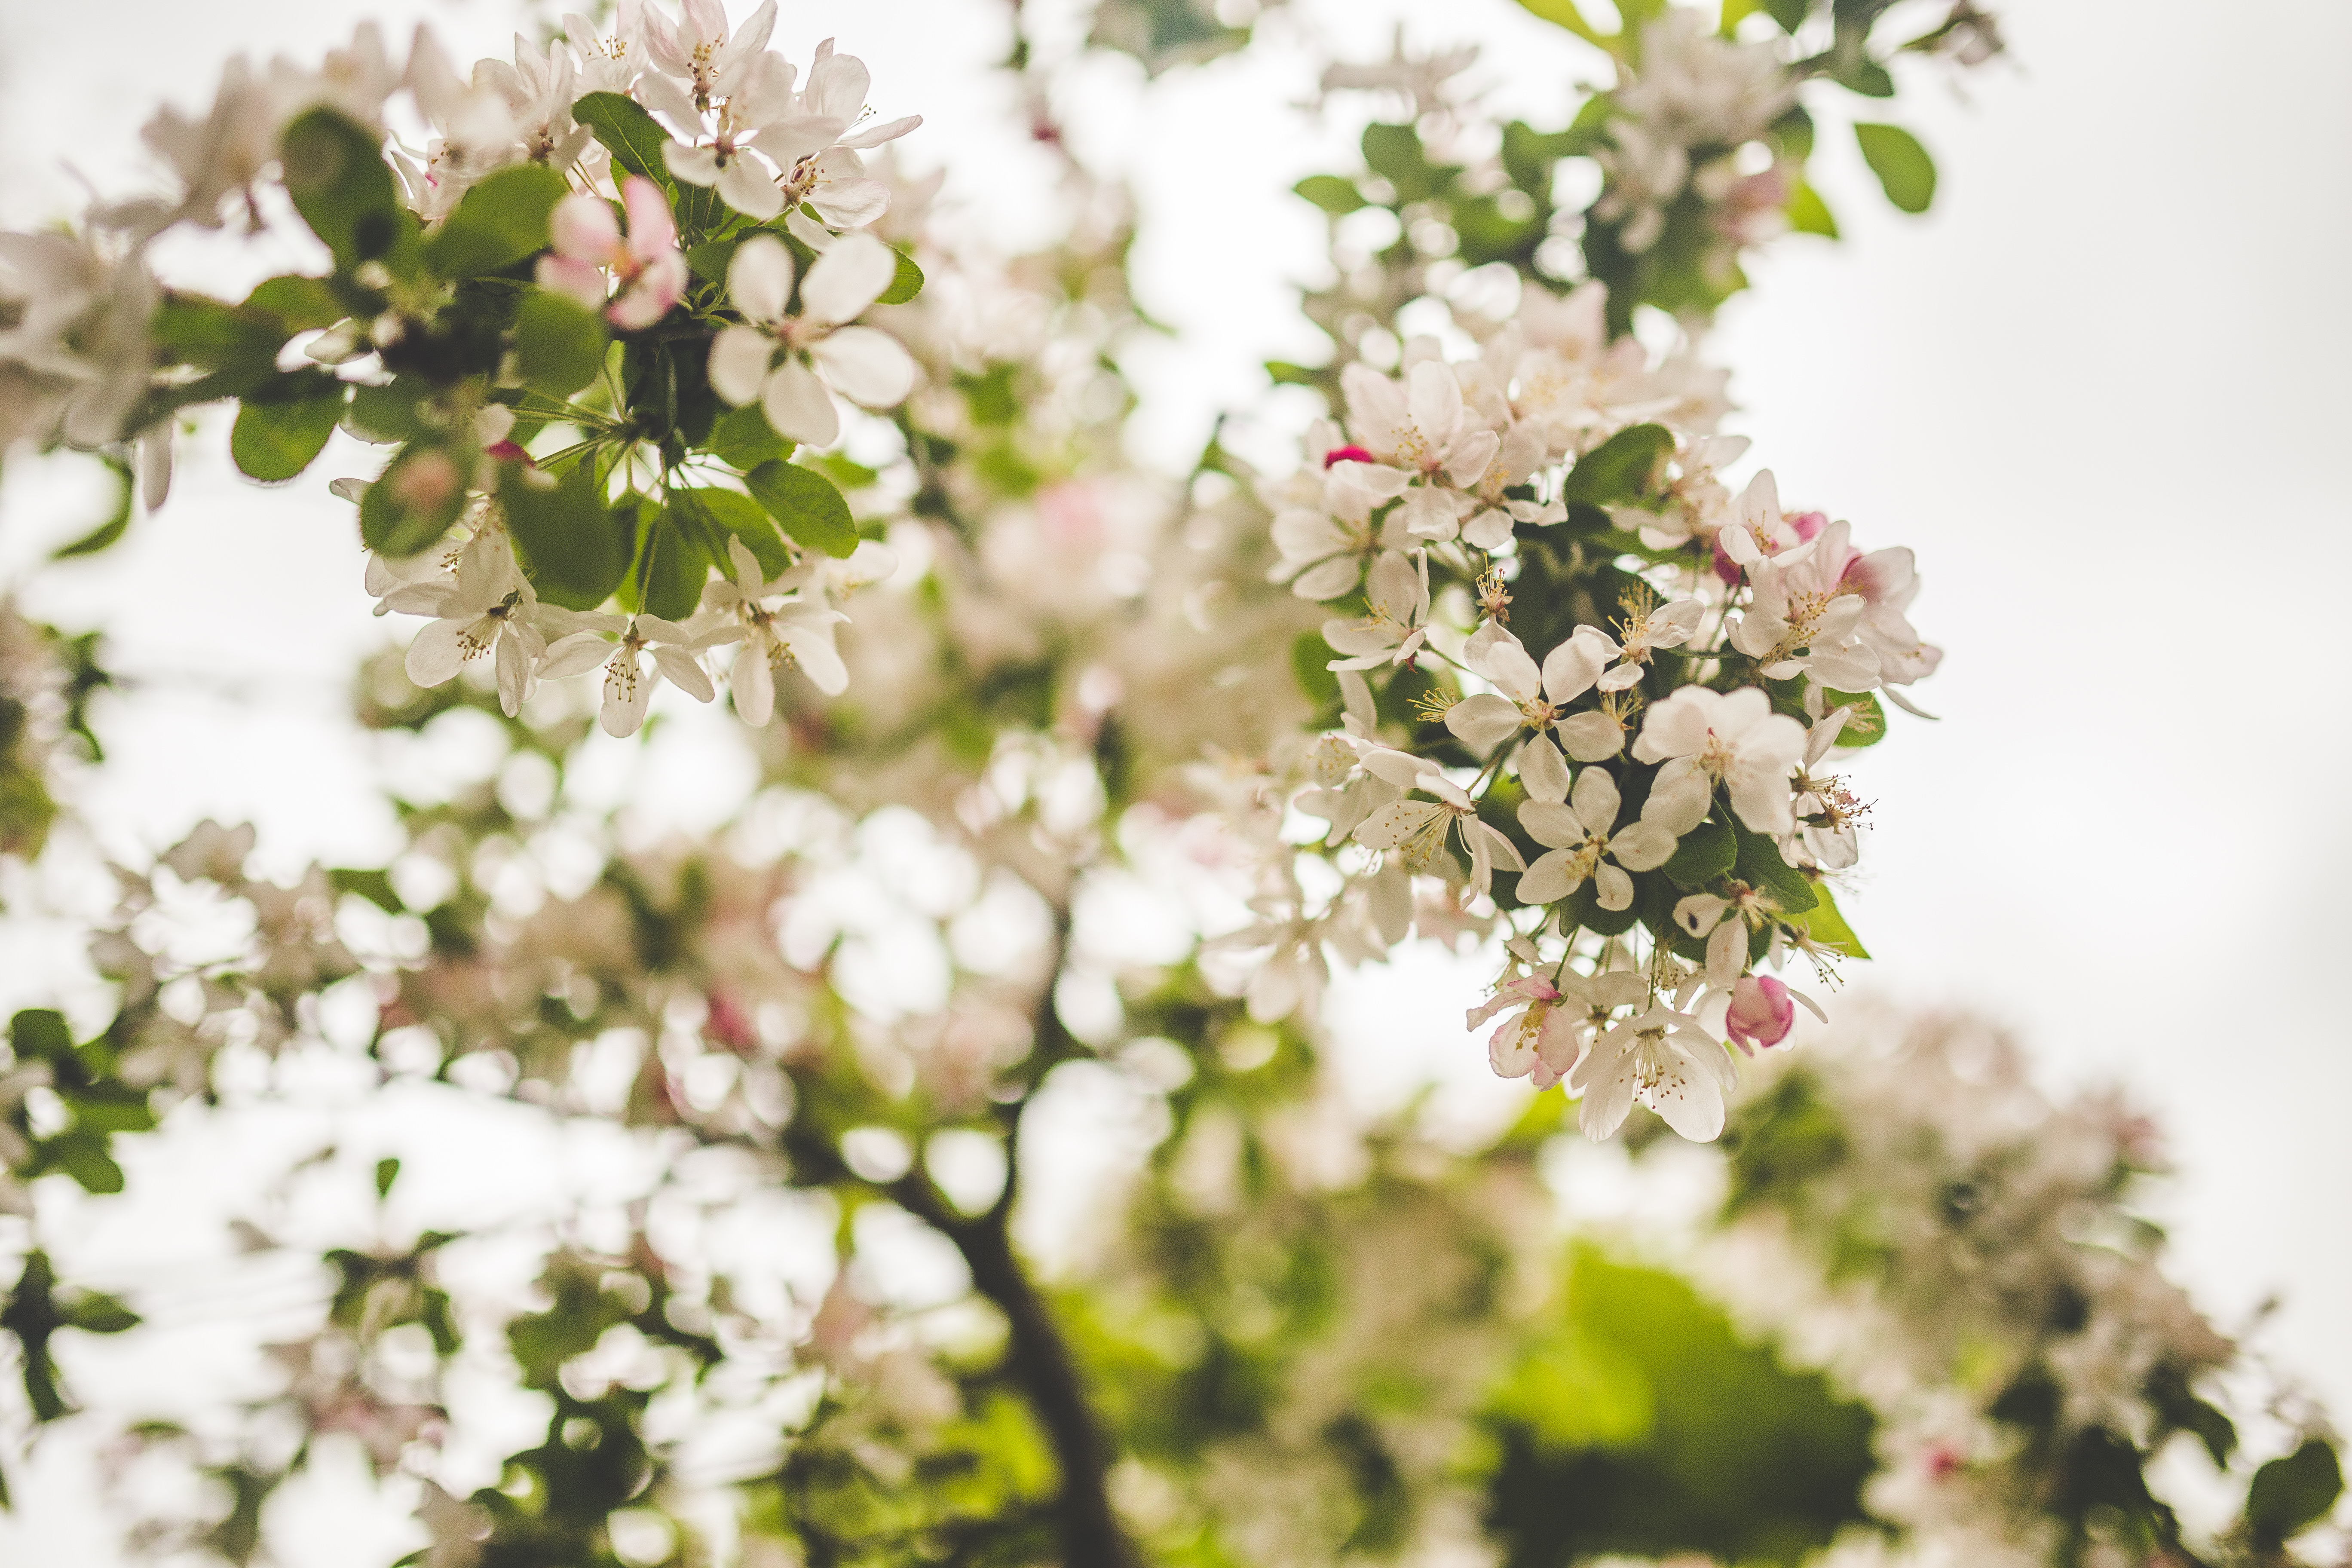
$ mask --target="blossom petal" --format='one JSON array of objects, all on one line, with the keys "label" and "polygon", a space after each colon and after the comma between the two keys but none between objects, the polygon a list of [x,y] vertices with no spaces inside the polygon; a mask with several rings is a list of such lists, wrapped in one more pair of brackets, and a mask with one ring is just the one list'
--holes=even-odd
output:
[{"label": "blossom petal", "polygon": [[1590,836],[1584,822],[1573,809],[1564,805],[1536,800],[1522,802],[1517,812],[1518,821],[1538,842],[1555,848],[1568,848],[1581,845]]},{"label": "blossom petal", "polygon": [[782,213],[784,203],[782,192],[764,165],[740,152],[718,174],[716,183],[719,195],[730,208],[763,222]]},{"label": "blossom petal", "polygon": [[765,325],[782,320],[786,312],[794,275],[793,263],[788,247],[774,236],[763,234],[751,237],[737,247],[727,268],[727,290],[731,302],[750,320]]},{"label": "blossom petal", "polygon": [[810,353],[824,380],[841,394],[869,408],[888,408],[903,401],[912,388],[916,369],[912,357],[895,337],[871,327],[853,326],[838,329],[813,347]]},{"label": "blossom petal", "polygon": [[1570,780],[1569,773],[1558,749],[1547,737],[1538,735],[1524,746],[1517,760],[1518,774],[1530,800],[1556,804],[1564,802],[1567,796]]},{"label": "blossom petal", "polygon": [[738,324],[726,327],[713,339],[707,374],[712,389],[730,405],[740,406],[759,400],[776,346],[773,338],[755,328]]},{"label": "blossom petal", "polygon": [[1674,855],[1676,846],[1676,837],[1655,821],[1640,821],[1615,835],[1610,840],[1610,855],[1621,865],[1633,871],[1649,871],[1663,865]]},{"label": "blossom petal", "polygon": [[870,235],[854,234],[845,237],[812,266],[802,289],[803,313],[808,320],[827,324],[845,323],[859,314],[887,289],[897,274],[897,257],[888,247]]},{"label": "blossom petal", "polygon": [[558,201],[550,216],[550,236],[557,257],[603,267],[622,251],[619,226],[609,203],[601,197],[575,193]]},{"label": "blossom petal", "polygon": [[734,660],[730,679],[730,688],[737,712],[746,723],[757,728],[766,725],[773,714],[773,678],[760,639],[746,639]]},{"label": "blossom petal", "polygon": [[839,418],[829,394],[805,364],[790,358],[768,377],[761,395],[761,405],[772,427],[779,433],[814,447],[829,447],[840,435]]},{"label": "blossom petal", "polygon": [[1454,705],[1446,714],[1445,726],[1454,736],[1475,751],[1486,752],[1507,740],[1522,727],[1524,718],[1516,705],[1501,696],[1479,693]]},{"label": "blossom petal", "polygon": [[677,234],[667,197],[656,184],[642,176],[630,175],[623,181],[621,193],[629,225],[627,246],[629,253],[642,261],[650,261],[665,252],[675,250]]}]

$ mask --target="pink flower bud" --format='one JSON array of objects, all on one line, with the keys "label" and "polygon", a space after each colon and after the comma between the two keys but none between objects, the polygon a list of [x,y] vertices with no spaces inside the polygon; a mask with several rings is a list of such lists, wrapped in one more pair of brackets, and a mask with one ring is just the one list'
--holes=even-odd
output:
[{"label": "pink flower bud", "polygon": [[1361,447],[1352,445],[1336,447],[1325,455],[1323,461],[1326,469],[1341,461],[1356,461],[1369,464],[1378,462],[1375,455]]},{"label": "pink flower bud", "polygon": [[528,468],[536,468],[535,459],[520,445],[509,438],[483,447],[484,456],[501,461],[519,461]]},{"label": "pink flower bud", "polygon": [[1727,1018],[1727,1028],[1733,1043],[1751,1056],[1755,1048],[1768,1048],[1785,1041],[1792,1029],[1796,1005],[1783,984],[1769,976],[1748,976],[1736,982]]}]

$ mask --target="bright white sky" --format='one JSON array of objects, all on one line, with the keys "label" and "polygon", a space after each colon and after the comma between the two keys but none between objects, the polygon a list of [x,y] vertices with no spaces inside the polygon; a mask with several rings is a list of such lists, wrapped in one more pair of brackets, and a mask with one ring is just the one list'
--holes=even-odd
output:
[{"label": "bright white sky", "polygon": [[[1758,289],[1728,310],[1714,348],[1784,497],[1852,519],[1864,542],[1913,544],[1927,579],[1914,618],[1950,656],[1921,697],[1941,723],[1905,722],[1862,778],[1880,823],[1850,915],[1882,959],[1866,979],[1910,1004],[1973,1006],[2014,1025],[2054,1087],[2118,1076],[2162,1115],[2183,1172],[2168,1202],[2181,1276],[2227,1324],[2275,1291],[2285,1302],[2264,1343],[2352,1414],[2352,1258],[2342,1207],[2352,1183],[2352,1036],[2335,940],[2352,847],[2336,783],[2352,764],[2352,700],[2326,651],[2347,627],[2329,563],[2352,515],[2321,468],[2347,422],[2346,252],[2352,10],[2328,0],[2263,0],[2221,13],[2190,0],[2016,0],[2004,17],[2016,61],[1901,106],[1943,172],[1935,213],[1906,220],[1877,199],[1849,142],[1826,127],[1816,171],[1849,242],[1789,241],[1757,270]],[[26,595],[37,613],[108,628],[144,685],[112,714],[115,761],[80,805],[113,842],[160,847],[202,815],[257,820],[274,862],[382,856],[391,842],[362,741],[339,715],[346,669],[384,634],[358,591],[359,562],[322,479],[362,468],[345,447],[289,490],[260,492],[234,478],[218,436],[186,455],[172,505],[108,559],[47,574]],[[1148,456],[1189,453],[1215,409],[1258,400],[1257,362],[1306,349],[1287,286],[1316,269],[1320,220],[1285,193],[1300,174],[1347,165],[1348,130],[1314,128],[1286,108],[1308,84],[1297,49],[1140,82],[1112,64],[1072,87],[1066,112],[1080,147],[1139,179],[1147,223],[1137,268],[1146,303],[1181,335],[1137,366],[1150,395],[1135,439]],[[0,143],[20,149],[0,188],[0,221],[22,225],[76,204],[59,159],[116,191],[136,172],[134,124],[159,96],[198,109],[232,50],[316,55],[364,10],[405,26],[428,15],[461,59],[499,48],[516,15],[503,0],[249,0],[234,9],[120,0],[93,38],[89,8],[9,4],[0,14]],[[1015,238],[1035,220],[1023,182],[1044,171],[974,68],[1003,47],[997,0],[866,0],[791,7],[775,43],[798,61],[828,32],[873,67],[878,111],[925,113],[909,161],[942,161],[976,221]],[[1429,42],[1479,41],[1498,98],[1543,120],[1596,68],[1562,35],[1501,0],[1298,0],[1358,56],[1381,55],[1394,17]],[[1496,1090],[1454,1022],[1470,978],[1433,959],[1359,982],[1337,1005],[1373,1099],[1434,1075],[1470,1115]],[[84,475],[25,462],[0,487],[0,578],[97,517]],[[0,972],[0,1006],[37,991],[35,964]],[[224,264],[192,247],[185,279]],[[681,815],[723,811],[724,785]]]}]

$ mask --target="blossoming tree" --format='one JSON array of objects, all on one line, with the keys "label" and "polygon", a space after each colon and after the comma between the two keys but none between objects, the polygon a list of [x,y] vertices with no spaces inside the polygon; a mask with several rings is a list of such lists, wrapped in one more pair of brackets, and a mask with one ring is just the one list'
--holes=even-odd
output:
[{"label": "blossoming tree", "polygon": [[[2337,1495],[2336,1447],[2320,1413],[2281,1394],[2256,1468],[2213,1380],[2236,1352],[2168,1283],[2126,1203],[2157,1160],[2149,1131],[2107,1100],[2053,1109],[1973,1025],[1831,1015],[1818,991],[1865,952],[1834,896],[1864,846],[1848,762],[1913,714],[1941,655],[1912,626],[1913,553],[1750,478],[1703,333],[1754,247],[1836,226],[1806,178],[1815,93],[1893,97],[1899,60],[1979,65],[2000,39],[1971,4],[1630,4],[1606,32],[1567,0],[1528,4],[1587,43],[1603,77],[1559,128],[1494,122],[1446,55],[1331,64],[1324,106],[1374,104],[1360,165],[1299,183],[1331,222],[1334,282],[1304,299],[1329,354],[1268,373],[1326,396],[1289,474],[1260,474],[1216,442],[1182,475],[1125,456],[1126,195],[1068,159],[1057,243],[1010,259],[943,237],[924,184],[866,157],[921,126],[872,114],[866,68],[827,42],[803,68],[768,47],[775,11],[626,4],[459,74],[427,33],[398,55],[371,28],[320,66],[232,67],[208,115],[152,122],[164,193],[97,206],[79,229],[0,237],[0,439],[93,452],[122,477],[123,510],[71,551],[103,551],[166,499],[191,410],[229,405],[227,450],[253,480],[312,484],[365,546],[364,590],[414,631],[362,679],[362,715],[388,735],[489,734],[494,760],[442,800],[399,802],[407,847],[389,866],[255,878],[252,831],[205,825],[152,866],[118,868],[123,903],[90,947],[109,1016],[19,1012],[0,1101],[18,1276],[5,1312],[33,1424],[68,1418],[55,1337],[137,1331],[141,1304],[59,1276],[44,1194],[121,1189],[113,1140],[300,1094],[306,1060],[510,1107],[557,1139],[610,1131],[636,1174],[503,1220],[424,1229],[402,1210],[403,1161],[327,1149],[287,1182],[373,1185],[372,1219],[324,1226],[257,1207],[246,1256],[317,1258],[332,1282],[249,1408],[131,1428],[122,1451],[215,1483],[184,1507],[126,1484],[142,1542],[253,1560],[272,1496],[341,1433],[417,1504],[418,1560],[437,1563],[1567,1562],[1601,1552],[1847,1562],[2276,1562]],[[1318,1005],[1332,963],[1376,963],[1411,938],[1491,952],[1496,980],[1463,1004],[1497,1072],[1534,1089],[1518,1126],[1473,1152],[1344,1115]],[[573,786],[596,747],[662,743],[650,714],[725,692],[767,785],[726,835],[644,845]],[[0,849],[38,854],[106,678],[97,645],[9,620]],[[1124,1098],[1145,1145],[1106,1236],[1043,1278],[1019,1239],[1038,1109],[1089,1082]],[[1648,1166],[1696,1159],[1715,1184],[1702,1213],[1642,1237],[1581,1230],[1565,1254],[1538,1169],[1564,1147],[1624,1134]],[[215,300],[152,276],[148,247],[177,225],[307,232],[320,264]],[[1160,69],[1250,42],[1250,18],[1176,0],[1103,0],[1089,41]],[[2147,1474],[2187,1433],[2242,1500],[2225,1530],[2185,1528]],[[485,1455],[450,1390],[485,1377],[522,1392],[536,1440]],[[1907,132],[1865,121],[1860,149],[1898,207],[1927,205],[1934,166]],[[1015,14],[1009,71],[1040,142],[1060,147],[1050,75]],[[194,902],[246,911],[226,948],[171,937]],[[1175,910],[1181,938],[1139,954],[1122,908]],[[379,449],[362,475],[318,471],[338,430]],[[911,1290],[906,1258],[928,1245],[953,1287]],[[1833,1027],[1794,1065],[1800,1008]]]}]

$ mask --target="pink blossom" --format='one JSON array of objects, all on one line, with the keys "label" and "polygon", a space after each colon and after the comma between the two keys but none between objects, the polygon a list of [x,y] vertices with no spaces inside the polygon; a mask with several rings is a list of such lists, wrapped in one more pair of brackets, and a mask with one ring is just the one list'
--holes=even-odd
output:
[{"label": "pink blossom", "polygon": [[1326,469],[1341,461],[1353,461],[1370,464],[1379,460],[1372,453],[1360,446],[1348,445],[1336,447],[1328,452],[1323,458],[1323,465]]},{"label": "pink blossom", "polygon": [[[677,246],[677,231],[665,196],[650,180],[633,175],[624,180],[621,194],[629,222],[625,240],[608,202],[591,195],[571,195],[556,205],[550,220],[553,254],[540,260],[537,275],[541,287],[567,295],[592,309],[603,306],[608,321],[623,330],[643,330],[661,320],[682,296],[688,278],[688,264]],[[619,289],[607,305],[604,272],[609,269]]]},{"label": "pink blossom", "polygon": [[1787,1039],[1793,1026],[1796,1002],[1785,985],[1770,976],[1748,976],[1736,982],[1725,1026],[1731,1039],[1746,1054],[1752,1055],[1755,1048],[1769,1048]]}]

